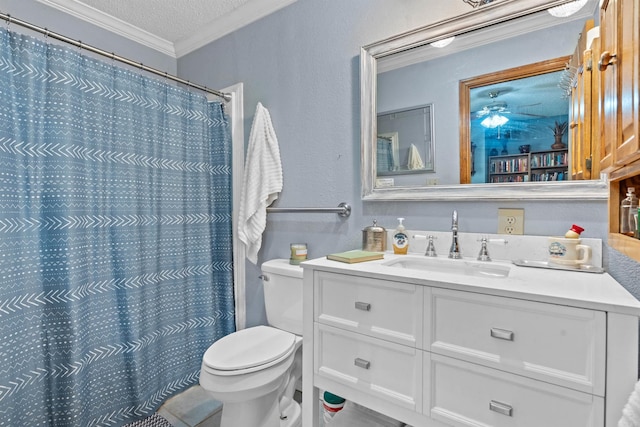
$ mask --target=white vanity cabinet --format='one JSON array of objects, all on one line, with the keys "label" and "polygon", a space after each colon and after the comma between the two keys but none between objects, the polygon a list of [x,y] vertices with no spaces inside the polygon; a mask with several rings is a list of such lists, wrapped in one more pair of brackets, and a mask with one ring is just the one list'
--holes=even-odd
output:
[{"label": "white vanity cabinet", "polygon": [[426,426],[611,427],[616,426],[624,405],[636,382],[638,369],[638,320],[640,304],[607,274],[556,272],[512,266],[509,278],[492,279],[391,269],[379,261],[356,264],[344,264],[323,259],[304,262],[303,426],[317,426],[319,390],[326,390],[416,427]]}]

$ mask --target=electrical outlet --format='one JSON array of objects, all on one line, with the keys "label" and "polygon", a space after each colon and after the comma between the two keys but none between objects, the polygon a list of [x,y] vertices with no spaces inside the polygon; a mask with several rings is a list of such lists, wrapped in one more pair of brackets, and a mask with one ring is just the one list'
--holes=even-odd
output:
[{"label": "electrical outlet", "polygon": [[498,234],[516,234],[520,235],[524,234],[524,209],[514,209],[498,208]]}]

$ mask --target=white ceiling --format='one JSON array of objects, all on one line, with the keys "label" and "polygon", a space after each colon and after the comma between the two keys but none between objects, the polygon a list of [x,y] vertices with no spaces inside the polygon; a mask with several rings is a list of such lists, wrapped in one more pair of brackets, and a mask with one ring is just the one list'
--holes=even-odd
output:
[{"label": "white ceiling", "polygon": [[178,58],[296,1],[295,0],[77,0],[36,0],[45,4],[169,55]]}]

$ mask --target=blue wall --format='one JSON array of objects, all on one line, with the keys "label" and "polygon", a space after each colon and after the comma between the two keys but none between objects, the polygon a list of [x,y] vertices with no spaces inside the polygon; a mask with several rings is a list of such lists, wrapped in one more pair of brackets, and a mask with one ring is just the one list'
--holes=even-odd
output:
[{"label": "blue wall", "polygon": [[[606,239],[608,210],[606,201],[538,202],[365,202],[360,200],[360,107],[359,53],[360,47],[391,35],[427,24],[466,10],[451,10],[453,2],[377,0],[322,1],[299,0],[294,4],[179,59],[178,68],[180,76],[215,87],[223,87],[242,81],[245,86],[245,130],[248,137],[256,103],[260,101],[270,110],[281,148],[284,173],[284,189],[276,205],[283,207],[316,206],[332,207],[345,200],[353,206],[352,216],[346,221],[331,214],[271,214],[258,263],[275,257],[288,258],[290,242],[308,242],[310,257],[319,257],[331,252],[356,248],[361,245],[361,230],[375,219],[386,228],[394,228],[398,216],[406,217],[405,223],[409,229],[449,230],[451,210],[459,209],[461,231],[493,233],[497,230],[497,210],[500,206],[525,208],[525,234],[546,235],[564,233],[573,222],[586,227],[585,236]],[[634,287],[640,272],[640,264],[614,251],[604,250],[611,274],[628,288]],[[265,322],[258,267],[247,264],[248,321],[249,325]],[[467,254],[475,254],[479,248],[463,248]]]},{"label": "blue wall", "polygon": [[[248,137],[256,103],[260,101],[270,110],[281,148],[284,171],[284,189],[277,203],[283,207],[313,206],[332,207],[343,201],[353,206],[352,216],[346,221],[333,214],[270,214],[259,262],[276,257],[288,258],[290,242],[308,242],[310,257],[318,257],[332,252],[360,247],[361,230],[375,219],[388,228],[395,227],[397,216],[404,216],[409,229],[449,230],[451,210],[459,209],[461,231],[491,233],[497,230],[497,208],[502,207],[521,207],[525,209],[525,233],[538,235],[561,234],[574,222],[586,227],[585,236],[606,239],[608,210],[605,202],[361,202],[360,197],[360,108],[359,54],[361,46],[469,10],[462,2],[411,0],[366,0],[332,1],[300,0],[287,7],[178,60],[66,15],[32,0],[0,0],[0,11],[101,48],[169,72],[210,87],[222,88],[238,82],[245,82],[245,132]],[[611,275],[640,297],[640,264],[613,250],[604,252]],[[258,278],[259,268],[248,263],[247,274],[248,324],[265,323],[262,288]],[[475,254],[479,248],[462,248],[468,254]]]}]

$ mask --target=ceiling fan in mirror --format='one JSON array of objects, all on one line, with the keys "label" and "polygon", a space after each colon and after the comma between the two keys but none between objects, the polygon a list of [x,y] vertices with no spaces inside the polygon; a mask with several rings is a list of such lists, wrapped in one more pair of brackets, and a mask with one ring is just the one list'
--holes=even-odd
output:
[{"label": "ceiling fan in mirror", "polygon": [[486,128],[494,128],[505,125],[510,119],[504,115],[510,113],[505,102],[497,101],[498,94],[500,93],[496,91],[494,92],[488,92],[488,96],[493,100],[490,104],[485,105],[479,110],[474,113],[474,118],[485,118],[479,123]]},{"label": "ceiling fan in mirror", "polygon": [[497,91],[490,91],[486,94],[492,101],[476,111],[472,113],[472,119],[483,119],[479,124],[485,128],[491,129],[506,125],[512,115],[521,118],[526,118],[526,116],[533,118],[547,117],[546,115],[536,114],[528,112],[529,107],[540,105],[540,103],[529,104],[525,105],[518,105],[515,110],[512,110],[506,102],[497,99],[501,92]]}]

